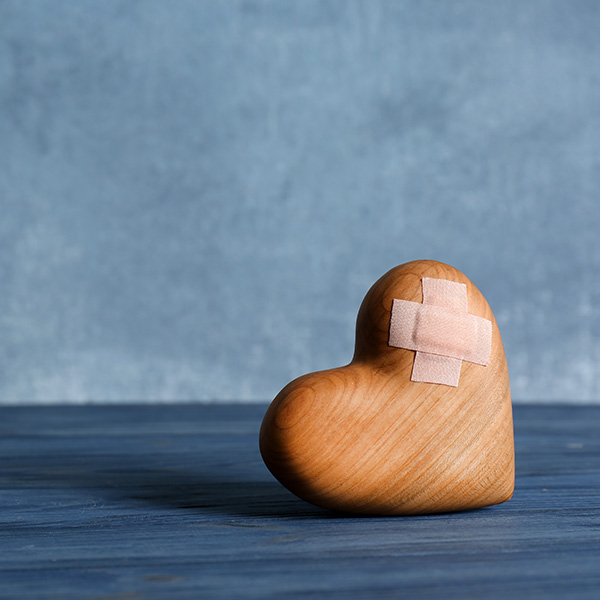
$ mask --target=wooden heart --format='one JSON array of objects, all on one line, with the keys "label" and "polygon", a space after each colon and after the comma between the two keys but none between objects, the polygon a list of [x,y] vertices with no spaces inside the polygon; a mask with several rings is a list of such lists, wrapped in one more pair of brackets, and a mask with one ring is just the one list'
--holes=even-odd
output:
[{"label": "wooden heart", "polygon": [[[511,498],[514,487],[514,446],[509,377],[503,345],[496,321],[486,299],[465,275],[450,266],[434,261],[415,261],[394,268],[376,282],[363,300],[357,319],[355,353],[352,362],[345,366],[302,376],[288,384],[272,402],[264,418],[260,433],[260,448],[263,459],[273,475],[295,495],[318,506],[350,513],[396,515],[454,511],[498,504]],[[488,366],[462,361],[458,387],[410,381],[416,351],[389,346],[391,310],[394,298],[422,303],[422,280],[425,276],[467,284],[468,313],[491,320],[491,353]]]}]

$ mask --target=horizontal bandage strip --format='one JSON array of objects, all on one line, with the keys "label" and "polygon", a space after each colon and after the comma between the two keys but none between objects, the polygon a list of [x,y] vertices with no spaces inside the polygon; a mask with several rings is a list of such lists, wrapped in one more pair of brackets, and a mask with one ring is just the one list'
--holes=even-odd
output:
[{"label": "horizontal bandage strip", "polygon": [[488,365],[491,352],[491,321],[465,312],[458,311],[441,306],[417,303],[394,298],[391,321],[389,344],[396,347],[458,359],[483,365]]}]

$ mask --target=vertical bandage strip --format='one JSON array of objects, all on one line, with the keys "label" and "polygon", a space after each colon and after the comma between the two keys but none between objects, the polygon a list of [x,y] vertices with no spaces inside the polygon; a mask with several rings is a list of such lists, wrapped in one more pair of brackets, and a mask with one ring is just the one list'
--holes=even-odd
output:
[{"label": "vertical bandage strip", "polygon": [[[413,365],[411,380],[416,382],[435,383],[457,387],[459,382],[462,363],[461,359],[424,352],[417,351]],[[422,278],[423,305],[429,305],[440,306],[464,313],[468,313],[468,301],[466,285],[441,279],[429,278]]]},{"label": "vertical bandage strip", "polygon": [[423,304],[394,298],[390,326],[389,345],[416,351],[411,378],[412,381],[418,382],[442,384],[454,387],[458,386],[463,359],[483,366],[489,363],[491,353],[492,325],[491,321],[468,313],[467,285],[442,279],[424,277],[422,281]]}]

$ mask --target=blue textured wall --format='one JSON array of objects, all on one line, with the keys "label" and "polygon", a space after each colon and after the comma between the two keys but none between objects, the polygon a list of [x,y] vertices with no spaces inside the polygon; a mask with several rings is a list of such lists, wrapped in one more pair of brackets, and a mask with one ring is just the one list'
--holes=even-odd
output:
[{"label": "blue textured wall", "polygon": [[0,1],[0,401],[232,399],[269,399],[290,379],[307,371],[340,365],[352,357],[355,313],[369,285],[393,265],[417,258],[436,258],[460,268],[482,289],[496,313],[506,345],[515,400],[600,399],[600,1],[349,2],[53,1]]}]

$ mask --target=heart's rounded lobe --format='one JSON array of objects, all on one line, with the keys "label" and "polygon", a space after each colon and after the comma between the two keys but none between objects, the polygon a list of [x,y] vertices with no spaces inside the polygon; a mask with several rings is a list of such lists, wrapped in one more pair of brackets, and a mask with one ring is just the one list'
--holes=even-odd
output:
[{"label": "heart's rounded lobe", "polygon": [[[512,413],[508,372],[502,340],[493,314],[483,295],[461,272],[445,264],[433,261],[415,261],[392,269],[375,283],[364,299],[358,315],[354,358],[349,365],[302,376],[288,384],[272,402],[264,418],[260,434],[260,450],[265,463],[273,475],[294,494],[316,505],[338,511],[365,514],[399,515],[454,511],[498,504],[511,498],[514,487],[514,450]],[[468,312],[492,321],[492,346],[490,363],[484,366],[463,361],[458,387],[410,381],[415,351],[388,346],[391,310],[394,298],[422,302],[421,280],[424,276],[467,284]]]}]

